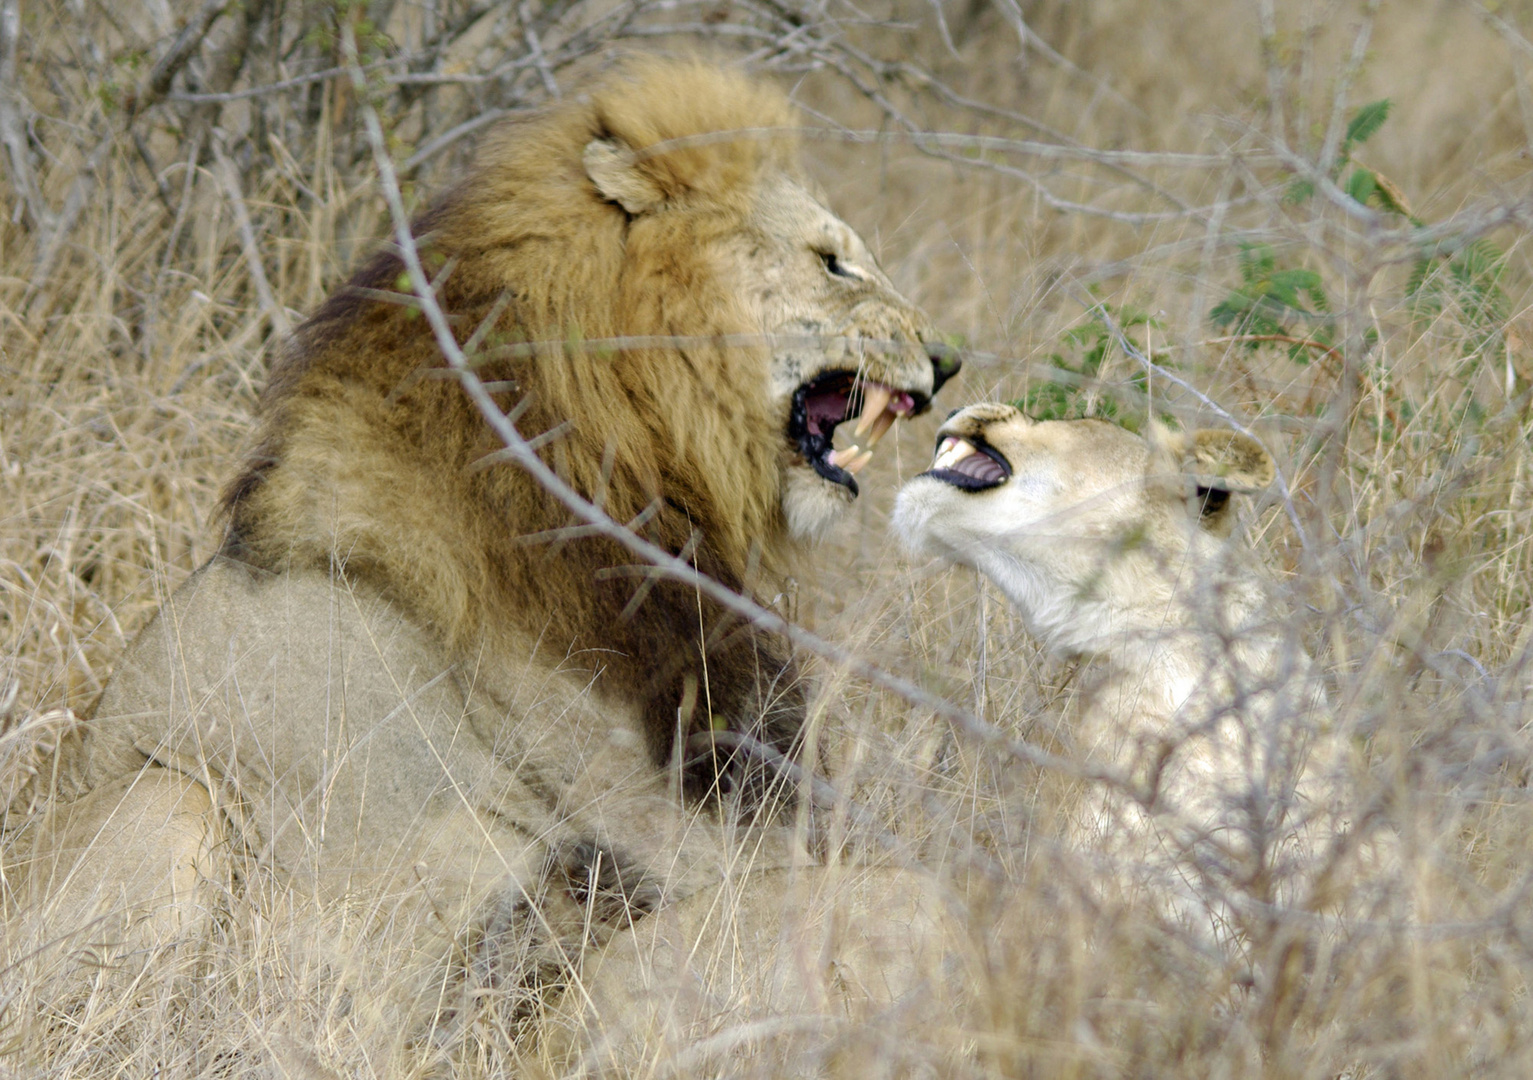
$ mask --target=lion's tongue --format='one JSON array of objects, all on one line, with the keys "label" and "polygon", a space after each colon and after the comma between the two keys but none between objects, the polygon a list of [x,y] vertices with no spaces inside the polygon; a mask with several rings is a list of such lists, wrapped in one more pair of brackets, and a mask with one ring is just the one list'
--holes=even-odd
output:
[{"label": "lion's tongue", "polygon": [[[862,386],[862,409],[855,426],[854,437],[858,444],[843,450],[833,450],[825,456],[829,463],[854,474],[860,472],[872,458],[872,449],[892,426],[896,419],[914,413],[915,403],[913,395],[870,380]],[[829,437],[837,425],[847,419],[852,397],[847,391],[827,390],[805,398],[806,425],[813,434]]]},{"label": "lion's tongue", "polygon": [[873,456],[872,448],[877,444],[899,418],[914,413],[915,401],[913,395],[876,382],[867,382],[863,390],[863,407],[854,429],[854,438],[858,444],[843,450],[835,451],[829,455],[830,462],[855,474],[865,467]]},{"label": "lion's tongue", "polygon": [[846,392],[830,390],[814,394],[806,398],[804,402],[807,426],[811,433],[829,437],[837,424],[845,419],[848,405],[848,396]]}]

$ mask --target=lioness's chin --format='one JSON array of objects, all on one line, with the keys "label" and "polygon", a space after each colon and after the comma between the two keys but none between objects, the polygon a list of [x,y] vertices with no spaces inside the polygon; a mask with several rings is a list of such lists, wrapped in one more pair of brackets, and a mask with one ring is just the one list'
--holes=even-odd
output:
[{"label": "lioness's chin", "polygon": [[945,553],[933,550],[931,530],[934,518],[938,515],[939,505],[948,495],[940,482],[923,475],[908,480],[898,494],[889,526],[912,554],[921,555]]},{"label": "lioness's chin", "polygon": [[782,505],[789,531],[793,538],[802,542],[812,542],[823,538],[845,514],[858,497],[847,486],[825,478],[808,466],[795,465],[787,468],[783,488]]}]

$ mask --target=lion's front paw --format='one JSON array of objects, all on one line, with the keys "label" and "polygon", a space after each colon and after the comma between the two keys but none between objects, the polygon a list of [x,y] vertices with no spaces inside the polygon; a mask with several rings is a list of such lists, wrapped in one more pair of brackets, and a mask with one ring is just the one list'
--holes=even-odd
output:
[{"label": "lion's front paw", "polygon": [[662,894],[659,887],[636,862],[612,848],[593,840],[586,840],[574,844],[564,852],[560,867],[569,895],[588,914],[591,921],[607,924],[624,925],[655,910],[659,905]]}]

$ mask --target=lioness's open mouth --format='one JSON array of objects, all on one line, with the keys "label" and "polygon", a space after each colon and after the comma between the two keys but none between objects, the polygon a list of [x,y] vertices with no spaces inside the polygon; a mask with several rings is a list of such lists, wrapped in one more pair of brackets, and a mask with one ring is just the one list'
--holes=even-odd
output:
[{"label": "lioness's open mouth", "polygon": [[[833,372],[819,376],[797,388],[793,396],[787,433],[802,455],[820,476],[847,487],[854,496],[860,492],[854,476],[871,461],[873,448],[897,419],[914,415],[925,408],[926,397],[863,378],[851,372]],[[843,450],[834,450],[832,440],[836,426],[857,416],[854,434],[858,444]]]},{"label": "lioness's open mouth", "polygon": [[939,441],[931,468],[923,474],[966,491],[977,491],[995,487],[1005,483],[1011,475],[1010,465],[998,451],[981,441],[948,436]]}]

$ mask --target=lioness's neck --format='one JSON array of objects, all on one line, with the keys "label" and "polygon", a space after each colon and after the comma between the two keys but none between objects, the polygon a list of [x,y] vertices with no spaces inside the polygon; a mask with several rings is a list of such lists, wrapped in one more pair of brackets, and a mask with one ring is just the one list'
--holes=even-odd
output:
[{"label": "lioness's neck", "polygon": [[1270,629],[1258,625],[1270,598],[1262,580],[1242,567],[1234,567],[1226,544],[1199,537],[1177,553],[1141,549],[1126,553],[1079,550],[1052,559],[1020,544],[992,547],[973,556],[974,566],[998,585],[1021,614],[1029,630],[1053,655],[1089,661],[1095,685],[1118,688],[1104,699],[1111,710],[1173,716],[1195,692],[1239,679],[1269,676],[1278,663],[1279,641]]}]

